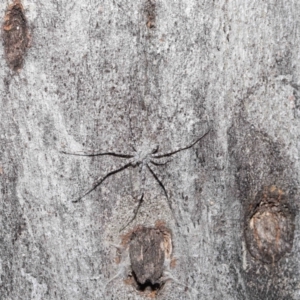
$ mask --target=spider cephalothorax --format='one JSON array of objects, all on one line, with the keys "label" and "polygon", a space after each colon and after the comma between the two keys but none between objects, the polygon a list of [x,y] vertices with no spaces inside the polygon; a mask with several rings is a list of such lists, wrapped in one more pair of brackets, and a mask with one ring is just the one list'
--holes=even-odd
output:
[{"label": "spider cephalothorax", "polygon": [[137,165],[138,166],[145,166],[149,163],[154,159],[155,161],[155,157],[154,155],[158,150],[158,146],[152,147],[147,146],[149,145],[142,145],[142,146],[135,148],[134,147],[134,152],[132,155],[133,161],[134,159],[133,166]]},{"label": "spider cephalothorax", "polygon": [[144,193],[144,187],[146,170],[148,170],[152,175],[162,189],[164,193],[167,200],[168,205],[173,213],[172,205],[167,192],[163,183],[158,177],[152,168],[152,165],[159,166],[164,165],[170,162],[170,158],[175,154],[181,151],[188,149],[192,147],[208,134],[209,130],[207,132],[193,142],[187,146],[168,152],[164,153],[159,153],[159,146],[150,147],[144,144],[138,147],[133,147],[133,151],[128,153],[108,152],[103,152],[93,151],[88,153],[84,152],[71,153],[63,151],[62,153],[67,154],[79,156],[87,156],[91,157],[96,156],[113,156],[121,158],[126,159],[124,165],[116,169],[109,172],[105,175],[98,178],[93,184],[91,188],[86,191],[83,195],[73,201],[74,202],[78,202],[84,197],[89,194],[97,188],[104,180],[113,175],[130,167],[139,167],[141,175],[142,185],[141,191],[141,195],[138,206],[135,210],[133,218],[129,222],[125,227],[134,220],[141,205],[143,201]]}]

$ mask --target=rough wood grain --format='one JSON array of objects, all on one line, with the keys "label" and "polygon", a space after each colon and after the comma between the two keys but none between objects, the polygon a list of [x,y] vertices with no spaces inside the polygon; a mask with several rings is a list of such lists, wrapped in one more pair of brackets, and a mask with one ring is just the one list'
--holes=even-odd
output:
[{"label": "rough wood grain", "polygon": [[[299,1],[267,0],[263,1],[191,0],[178,1],[118,0],[91,1],[59,0],[44,1],[24,0],[23,5],[28,23],[35,30],[22,72],[11,72],[5,58],[5,46],[0,45],[0,240],[0,294],[3,299],[104,299],[144,299],[144,295],[123,281],[123,265],[115,263],[116,245],[120,245],[122,235],[139,225],[152,228],[157,220],[163,220],[172,232],[173,254],[177,261],[175,268],[171,270],[174,280],[167,280],[157,299],[233,299],[242,300],[273,299],[300,300],[299,186],[300,78]],[[264,188],[273,185],[285,192],[295,225],[293,245],[276,263],[267,264],[256,258],[248,251],[245,238],[245,219],[251,206],[255,207],[257,196]],[[117,157],[81,157],[64,155],[60,152],[93,150],[129,152],[138,144],[150,150],[159,145],[161,153],[187,145],[209,129],[210,133],[192,148],[175,155],[168,164],[152,168],[163,183],[172,205],[168,205],[164,191],[150,173],[145,175],[144,201],[136,218],[125,230],[119,232],[131,219],[142,189],[142,177],[136,168],[129,168],[108,178],[93,192],[77,203],[72,202],[91,186],[95,179],[123,165],[124,161]],[[0,2],[0,12],[3,17],[10,2]]]}]

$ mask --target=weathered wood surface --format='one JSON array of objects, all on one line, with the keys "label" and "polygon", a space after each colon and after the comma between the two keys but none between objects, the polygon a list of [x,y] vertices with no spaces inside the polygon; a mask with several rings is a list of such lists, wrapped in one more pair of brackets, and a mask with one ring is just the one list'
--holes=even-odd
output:
[{"label": "weathered wood surface", "polygon": [[[23,5],[31,36],[31,46],[25,55],[23,68],[18,72],[9,69],[4,46],[0,45],[0,212],[0,299],[144,299],[144,294],[126,281],[130,264],[128,250],[121,247],[122,236],[138,225],[153,227],[157,220],[162,220],[171,231],[175,267],[165,271],[170,278],[157,295],[157,299],[300,299],[299,183],[300,87],[300,2],[276,0],[257,1],[191,0],[178,1],[122,0],[87,1],[63,0],[40,1],[26,0]],[[284,192],[287,201],[288,219],[281,224],[294,224],[295,231],[292,249],[278,261],[268,264],[252,256],[247,249],[244,231],[245,223],[259,207],[257,195],[272,185]],[[137,151],[141,158],[148,159],[159,144],[158,153],[166,153],[191,144],[210,128],[210,133],[192,147],[171,156],[172,160],[164,165],[152,166],[157,178],[146,167],[144,178],[138,166],[131,166],[106,178],[96,189],[76,203],[71,202],[92,187],[94,181],[127,163],[130,159],[113,156],[84,157],[68,155],[61,153],[92,150],[111,151],[125,154]],[[266,239],[275,232],[277,240],[290,242],[291,234],[278,225],[275,230],[266,227],[258,236]],[[132,217],[143,193],[143,202],[133,222],[120,232]],[[3,23],[10,1],[2,1],[0,7]],[[252,221],[252,229],[265,228],[261,224],[280,224],[273,221],[262,223]],[[259,257],[262,248],[253,252]],[[115,259],[122,252],[120,261]]]}]

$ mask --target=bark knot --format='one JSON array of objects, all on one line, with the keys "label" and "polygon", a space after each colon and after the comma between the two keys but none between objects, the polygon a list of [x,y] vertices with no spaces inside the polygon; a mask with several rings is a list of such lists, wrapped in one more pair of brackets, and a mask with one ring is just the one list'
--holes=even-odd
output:
[{"label": "bark knot", "polygon": [[256,206],[250,212],[246,219],[245,236],[248,249],[253,257],[265,263],[274,263],[278,261],[288,252],[292,249],[294,234],[294,218],[289,207],[285,193],[282,190],[275,186],[265,187],[262,192],[258,194],[257,199],[258,201]]}]

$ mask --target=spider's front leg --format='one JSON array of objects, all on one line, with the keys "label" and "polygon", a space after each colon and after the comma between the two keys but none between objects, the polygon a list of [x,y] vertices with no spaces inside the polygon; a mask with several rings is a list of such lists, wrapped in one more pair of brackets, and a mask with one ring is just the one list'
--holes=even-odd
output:
[{"label": "spider's front leg", "polygon": [[118,157],[123,158],[133,158],[135,154],[131,153],[132,154],[126,154],[110,151],[103,151],[103,152],[96,150],[90,150],[86,151],[70,152],[63,151],[60,151],[61,153],[69,155],[80,156],[94,157],[95,156],[106,156],[106,155]]},{"label": "spider's front leg", "polygon": [[160,166],[165,165],[172,161],[174,159],[170,157],[166,158],[160,158],[152,157],[154,158],[150,159],[151,164],[154,164],[156,166]]},{"label": "spider's front leg", "polygon": [[130,159],[132,159],[126,163],[126,164],[119,168],[111,171],[104,176],[99,177],[93,184],[92,186],[93,187],[88,190],[81,196],[75,200],[71,201],[74,203],[78,202],[84,197],[90,193],[94,190],[106,179],[112,175],[117,173],[129,167],[130,166],[134,166],[134,154],[126,154],[109,151],[100,152],[98,151],[87,151],[83,152],[83,151],[76,152],[72,152],[60,151],[61,153],[69,155],[80,156],[92,157],[99,156],[111,156]]},{"label": "spider's front leg", "polygon": [[71,201],[74,203],[76,203],[78,202],[83,198],[89,194],[93,191],[102,183],[109,177],[128,168],[129,167],[134,166],[134,162],[136,162],[132,159],[127,162],[127,163],[120,167],[109,172],[105,175],[104,176],[100,176],[93,184],[91,188],[88,190],[81,196],[75,200]]},{"label": "spider's front leg", "polygon": [[210,129],[208,129],[208,131],[194,141],[190,144],[181,148],[179,148],[175,150],[165,153],[160,154],[155,152],[152,156],[154,158],[158,158],[169,157],[177,153],[188,149],[192,147],[207,135],[210,131]]}]

